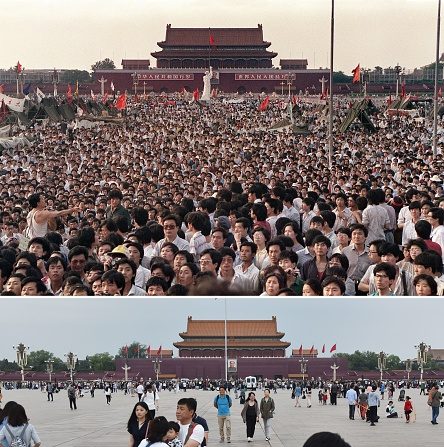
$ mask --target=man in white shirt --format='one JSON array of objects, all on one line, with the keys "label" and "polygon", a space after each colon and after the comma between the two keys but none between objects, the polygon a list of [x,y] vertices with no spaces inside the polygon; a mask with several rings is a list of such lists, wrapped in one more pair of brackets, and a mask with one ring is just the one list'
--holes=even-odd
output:
[{"label": "man in white shirt", "polygon": [[162,247],[165,242],[172,242],[177,246],[179,250],[183,250],[190,251],[190,244],[186,240],[179,237],[178,232],[181,223],[179,219],[175,215],[171,214],[166,216],[163,220],[163,226],[165,237],[156,243],[154,250],[154,256],[160,256],[160,252]]},{"label": "man in white shirt", "polygon": [[195,405],[195,400],[193,399],[183,398],[178,401],[176,411],[176,417],[180,427],[179,438],[182,443],[183,447],[199,447],[204,439],[204,428],[199,424],[195,424],[192,420],[196,410]]},{"label": "man in white shirt", "polygon": [[257,291],[259,286],[259,269],[254,265],[254,261],[257,250],[257,247],[255,243],[246,241],[241,244],[240,249],[240,256],[241,264],[234,268],[235,272],[241,277],[242,277],[245,290],[246,291],[251,293]]}]

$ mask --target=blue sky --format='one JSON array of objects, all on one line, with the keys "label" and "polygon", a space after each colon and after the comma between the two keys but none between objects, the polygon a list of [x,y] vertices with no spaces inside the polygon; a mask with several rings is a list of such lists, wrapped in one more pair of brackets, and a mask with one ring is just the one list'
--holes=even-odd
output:
[{"label": "blue sky", "polygon": [[[113,299],[99,298],[74,299],[66,298],[2,298],[0,304],[2,318],[1,329],[0,358],[15,359],[15,353],[12,347],[22,342],[32,350],[45,349],[62,358],[69,351],[75,352],[80,358],[99,352],[109,352],[114,355],[121,346],[136,341],[150,345],[154,349],[161,345],[164,349],[173,348],[172,343],[180,340],[178,333],[186,330],[187,317],[191,315],[195,319],[224,319],[225,299],[204,298]],[[444,313],[444,299],[388,299],[366,298],[340,299],[300,299],[256,298],[229,298],[226,303],[228,319],[270,319],[274,314],[277,318],[278,330],[285,333],[284,340],[291,342],[291,348],[299,348],[300,344],[308,348],[314,345],[320,349],[325,342],[327,350],[336,342],[338,352],[352,352],[359,350],[383,351],[399,355],[402,359],[416,357],[414,346],[423,341],[435,348],[444,348],[440,321]]]},{"label": "blue sky", "polygon": [[[0,54],[0,68],[9,68],[19,60],[25,68],[75,68],[88,69],[96,61],[110,56],[120,68],[121,58],[148,58],[149,53],[159,49],[155,43],[164,39],[166,23],[175,27],[256,27],[258,23],[263,24],[265,40],[273,42],[270,49],[279,53],[274,65],[279,64],[279,58],[308,58],[310,68],[329,65],[331,0],[224,0],[220,2],[209,2],[205,0],[97,0],[92,2],[84,0],[15,0],[2,6],[1,15],[0,42],[5,43]],[[399,62],[402,67],[413,68],[434,61],[435,55],[437,0],[336,0],[335,28],[336,32],[335,69],[349,72],[360,62],[362,67],[393,66]]]}]

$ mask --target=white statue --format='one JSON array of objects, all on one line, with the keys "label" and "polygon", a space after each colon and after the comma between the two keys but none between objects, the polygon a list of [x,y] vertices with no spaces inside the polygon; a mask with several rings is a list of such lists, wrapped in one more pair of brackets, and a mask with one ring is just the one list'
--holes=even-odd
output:
[{"label": "white statue", "polygon": [[211,97],[211,79],[213,75],[212,67],[210,65],[210,67],[209,71],[206,71],[204,76],[203,77],[203,90],[201,98],[201,101],[210,101]]}]

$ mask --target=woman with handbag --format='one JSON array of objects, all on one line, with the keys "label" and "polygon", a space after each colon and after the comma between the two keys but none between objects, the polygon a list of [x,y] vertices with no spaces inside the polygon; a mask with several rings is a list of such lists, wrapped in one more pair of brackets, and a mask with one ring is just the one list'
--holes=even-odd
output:
[{"label": "woman with handbag", "polygon": [[256,422],[260,421],[259,420],[259,408],[254,392],[250,392],[242,410],[241,415],[244,423],[246,423],[247,438],[247,442],[252,442],[254,435]]},{"label": "woman with handbag", "polygon": [[270,391],[267,387],[264,391],[264,396],[261,400],[260,405],[260,411],[264,424],[265,437],[266,441],[270,441],[271,418],[273,418],[273,414],[275,410],[275,406],[274,401],[270,396]]},{"label": "woman with handbag", "polygon": [[130,435],[129,447],[138,447],[142,440],[146,439],[148,432],[149,423],[151,419],[149,410],[147,404],[144,402],[139,402],[135,404],[135,405],[127,424],[127,430]]}]

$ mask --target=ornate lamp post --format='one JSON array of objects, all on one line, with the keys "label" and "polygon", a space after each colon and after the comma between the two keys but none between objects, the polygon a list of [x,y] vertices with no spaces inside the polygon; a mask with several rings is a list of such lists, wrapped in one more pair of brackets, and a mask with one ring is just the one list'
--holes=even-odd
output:
[{"label": "ornate lamp post", "polygon": [[77,360],[77,356],[71,352],[67,353],[69,354],[65,354],[67,367],[70,372],[70,381],[73,382],[73,371],[75,368]]},{"label": "ornate lamp post", "polygon": [[302,376],[302,380],[304,383],[305,379],[305,375],[307,371],[307,366],[308,360],[307,360],[303,358],[300,361],[299,359],[301,371]]},{"label": "ornate lamp post", "polygon": [[291,73],[289,73],[286,77],[287,87],[288,85],[288,96],[291,97],[291,88],[294,78],[295,80],[295,75]]},{"label": "ornate lamp post", "polygon": [[161,370],[161,366],[162,360],[158,359],[160,358],[154,358],[156,359],[152,361],[155,374],[156,374],[156,381],[158,381],[160,372]]},{"label": "ornate lamp post", "polygon": [[51,358],[46,361],[45,360],[46,365],[46,369],[49,375],[49,382],[52,382],[52,375],[54,362]]},{"label": "ornate lamp post", "polygon": [[143,81],[143,94],[145,98],[146,95],[146,81]]},{"label": "ornate lamp post", "polygon": [[138,76],[137,72],[134,72],[131,76],[133,77],[134,93],[136,96],[137,94],[137,87],[139,82],[138,77]]},{"label": "ornate lamp post", "polygon": [[408,358],[405,362],[405,367],[407,374],[407,380],[409,383],[410,379],[410,373],[412,370],[412,361],[409,359]]},{"label": "ornate lamp post", "polygon": [[281,86],[281,94],[283,97],[284,92],[284,88],[285,82],[283,81],[282,80],[280,84]]},{"label": "ornate lamp post", "polygon": [[52,77],[53,91],[54,97],[56,97],[58,93],[57,89],[57,85],[59,82],[59,74],[56,69],[55,67],[52,74]]},{"label": "ornate lamp post", "polygon": [[383,373],[383,372],[386,368],[386,363],[387,355],[382,351],[381,351],[378,356],[378,368],[380,372],[380,380],[382,383]]},{"label": "ornate lamp post", "polygon": [[423,342],[420,342],[420,344],[414,347],[417,349],[417,357],[418,365],[420,369],[420,382],[424,381],[423,380],[424,365],[428,362],[428,357],[427,353],[431,348],[432,347]]},{"label": "ornate lamp post", "polygon": [[17,358],[17,363],[18,365],[21,369],[21,379],[23,383],[24,381],[24,368],[27,366],[28,362],[28,355],[29,347],[27,347],[22,343],[20,343],[16,346],[12,346],[14,347],[12,348],[16,350]]}]

